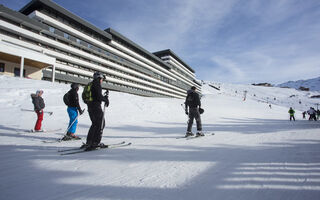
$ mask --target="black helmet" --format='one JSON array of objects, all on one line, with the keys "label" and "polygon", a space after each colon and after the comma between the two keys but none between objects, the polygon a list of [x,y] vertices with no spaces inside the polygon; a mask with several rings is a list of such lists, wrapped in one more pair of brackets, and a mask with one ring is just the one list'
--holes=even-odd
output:
[{"label": "black helmet", "polygon": [[103,74],[99,72],[95,72],[93,75],[93,79],[99,79],[97,78],[104,79],[104,75]]},{"label": "black helmet", "polygon": [[79,84],[77,83],[72,83],[71,86],[72,89],[78,89],[79,88]]}]

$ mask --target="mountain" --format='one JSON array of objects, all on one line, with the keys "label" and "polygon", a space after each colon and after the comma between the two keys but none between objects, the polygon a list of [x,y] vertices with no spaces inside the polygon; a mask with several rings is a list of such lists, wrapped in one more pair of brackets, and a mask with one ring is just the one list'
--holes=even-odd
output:
[{"label": "mountain", "polygon": [[290,81],[277,85],[277,87],[286,87],[298,89],[302,87],[305,88],[309,88],[310,91],[320,91],[320,77],[316,78],[310,79],[305,80],[291,81]]}]

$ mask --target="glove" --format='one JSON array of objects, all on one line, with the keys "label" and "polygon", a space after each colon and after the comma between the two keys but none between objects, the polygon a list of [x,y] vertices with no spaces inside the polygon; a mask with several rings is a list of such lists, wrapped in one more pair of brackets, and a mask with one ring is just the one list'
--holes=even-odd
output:
[{"label": "glove", "polygon": [[79,113],[81,116],[83,114],[85,109],[81,110],[80,108]]},{"label": "glove", "polygon": [[105,100],[105,105],[103,106],[108,107],[109,106],[109,102],[108,98],[106,102]]},{"label": "glove", "polygon": [[186,115],[190,114],[188,112],[188,111],[185,111]]}]

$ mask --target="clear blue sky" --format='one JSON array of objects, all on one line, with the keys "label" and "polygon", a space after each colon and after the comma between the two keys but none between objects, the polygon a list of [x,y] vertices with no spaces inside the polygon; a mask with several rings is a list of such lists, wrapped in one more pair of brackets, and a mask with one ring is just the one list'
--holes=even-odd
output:
[{"label": "clear blue sky", "polygon": [[[320,76],[320,0],[314,0],[172,0],[53,0],[58,4],[103,30],[110,27],[114,29],[149,51],[153,52],[165,49],[171,49],[190,66],[195,70],[198,79],[232,83],[248,83],[269,82],[275,84],[293,80],[313,78]],[[28,0],[0,0],[0,3],[14,10],[18,10],[28,3]]]}]

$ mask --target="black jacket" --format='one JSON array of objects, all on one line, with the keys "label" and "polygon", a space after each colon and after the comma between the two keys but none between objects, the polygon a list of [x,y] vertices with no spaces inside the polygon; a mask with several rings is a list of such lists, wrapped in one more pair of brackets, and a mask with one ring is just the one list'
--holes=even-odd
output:
[{"label": "black jacket", "polygon": [[81,109],[79,102],[79,98],[78,93],[76,89],[71,89],[68,91],[69,95],[69,105],[67,106],[72,107],[76,107],[80,113]]},{"label": "black jacket", "polygon": [[32,102],[34,105],[34,109],[35,111],[39,111],[45,108],[45,104],[43,98],[40,96],[35,95],[37,94],[31,94]]},{"label": "black jacket", "polygon": [[90,101],[90,104],[97,104],[101,105],[101,103],[103,100],[106,104],[107,107],[109,105],[109,101],[107,96],[103,96],[102,93],[102,89],[99,79],[96,79],[92,81],[91,91],[92,99],[93,99],[91,103]]},{"label": "black jacket", "polygon": [[[186,110],[188,106],[194,108],[198,106],[201,107],[201,103],[200,98],[198,93],[197,93],[193,90],[188,90],[187,95],[185,102],[185,108],[186,106]],[[192,99],[191,101],[187,99],[191,98]]]}]

